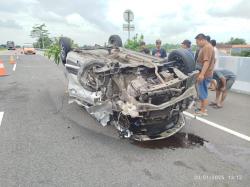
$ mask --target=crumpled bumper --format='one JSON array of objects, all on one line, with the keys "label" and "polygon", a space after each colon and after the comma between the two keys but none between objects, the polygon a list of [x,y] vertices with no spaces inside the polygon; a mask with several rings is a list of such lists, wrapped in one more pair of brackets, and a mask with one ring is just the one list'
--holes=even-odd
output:
[{"label": "crumpled bumper", "polygon": [[167,130],[161,133],[156,136],[140,135],[135,134],[131,136],[131,139],[138,141],[149,141],[163,139],[171,136],[179,131],[184,127],[186,123],[185,118],[183,114],[184,113],[180,113],[180,115],[179,119],[177,123],[174,127]]}]

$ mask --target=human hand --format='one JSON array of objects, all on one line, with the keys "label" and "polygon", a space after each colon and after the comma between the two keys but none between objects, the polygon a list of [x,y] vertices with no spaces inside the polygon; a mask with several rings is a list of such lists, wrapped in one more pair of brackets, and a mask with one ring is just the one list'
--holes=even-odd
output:
[{"label": "human hand", "polygon": [[220,90],[222,92],[226,91],[226,87],[221,87]]},{"label": "human hand", "polygon": [[204,75],[201,73],[200,73],[197,78],[197,81],[200,82],[203,80],[204,80]]}]

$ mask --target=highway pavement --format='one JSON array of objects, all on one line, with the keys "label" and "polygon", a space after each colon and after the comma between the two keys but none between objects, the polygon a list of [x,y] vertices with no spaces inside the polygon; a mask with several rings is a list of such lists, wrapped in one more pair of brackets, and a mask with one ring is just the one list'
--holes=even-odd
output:
[{"label": "highway pavement", "polygon": [[[129,186],[219,186],[223,187],[232,186],[249,186],[250,180],[250,142],[246,140],[200,121],[187,117],[187,123],[181,132],[167,139],[158,141],[141,143],[119,138],[115,129],[111,126],[103,127],[81,107],[74,103],[68,104],[67,95],[65,91],[66,83],[62,65],[58,66],[41,55],[24,55],[14,51],[0,51],[0,58],[4,63],[8,76],[0,77],[0,119],[0,158],[0,187],[16,186],[20,187],[35,186]],[[223,109],[208,108],[209,115],[204,119],[250,137],[250,96],[236,93],[230,92]],[[8,63],[10,55],[15,55],[16,67],[13,71],[14,65]],[[210,100],[214,98],[214,93],[210,91]]]}]

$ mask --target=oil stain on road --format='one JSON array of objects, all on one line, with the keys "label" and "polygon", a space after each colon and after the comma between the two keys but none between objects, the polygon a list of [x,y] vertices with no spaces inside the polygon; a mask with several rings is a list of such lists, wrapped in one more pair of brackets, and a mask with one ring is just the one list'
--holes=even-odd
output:
[{"label": "oil stain on road", "polygon": [[200,147],[204,145],[204,143],[208,143],[208,141],[200,137],[193,134],[187,133],[178,133],[166,139],[151,141],[141,142],[133,141],[132,144],[142,148],[155,149],[161,149],[166,148],[173,149],[173,150],[177,148],[187,148]]}]

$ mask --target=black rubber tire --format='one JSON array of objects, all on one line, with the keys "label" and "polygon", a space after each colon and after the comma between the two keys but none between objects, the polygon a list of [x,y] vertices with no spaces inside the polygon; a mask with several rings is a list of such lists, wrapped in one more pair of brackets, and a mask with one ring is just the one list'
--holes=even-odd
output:
[{"label": "black rubber tire", "polygon": [[185,74],[187,75],[189,73],[193,72],[195,69],[195,62],[194,58],[190,52],[188,50],[184,49],[179,49],[171,51],[168,57],[168,61],[177,61],[173,64],[178,67],[177,68]]},{"label": "black rubber tire", "polygon": [[86,81],[88,81],[82,76],[88,76],[84,73],[88,73],[89,70],[94,67],[101,67],[105,66],[105,63],[101,61],[93,60],[90,61],[85,63],[80,67],[80,68],[78,72],[77,78],[80,83],[85,89],[89,91],[94,92],[99,90],[101,86],[106,86],[108,82],[107,78],[106,80],[105,78],[103,82],[103,85],[101,85],[97,88],[93,88],[93,86],[88,85]]},{"label": "black rubber tire", "polygon": [[64,66],[66,63],[66,58],[68,53],[71,49],[71,40],[69,38],[65,37],[61,37],[59,40],[59,44],[61,49],[60,57],[63,64]]},{"label": "black rubber tire", "polygon": [[112,45],[116,47],[122,47],[123,43],[122,45],[122,40],[120,36],[118,35],[112,35],[109,37],[108,44],[111,45]]}]

